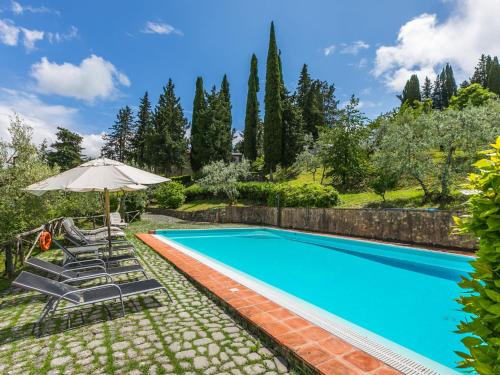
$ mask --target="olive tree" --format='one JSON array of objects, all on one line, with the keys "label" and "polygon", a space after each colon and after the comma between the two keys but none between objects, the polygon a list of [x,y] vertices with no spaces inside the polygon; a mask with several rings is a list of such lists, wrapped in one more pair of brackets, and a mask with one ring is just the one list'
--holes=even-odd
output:
[{"label": "olive tree", "polygon": [[244,160],[242,163],[229,163],[227,164],[222,161],[217,161],[203,167],[202,172],[202,178],[198,181],[199,185],[216,195],[222,193],[226,195],[231,205],[235,203],[239,194],[237,187],[237,182],[241,181],[249,177],[251,172],[249,161]]}]

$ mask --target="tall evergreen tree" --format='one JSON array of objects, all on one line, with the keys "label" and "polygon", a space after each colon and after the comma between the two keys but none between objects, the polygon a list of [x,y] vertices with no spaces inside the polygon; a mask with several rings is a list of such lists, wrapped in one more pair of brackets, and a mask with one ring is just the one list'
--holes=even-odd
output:
[{"label": "tall evergreen tree", "polygon": [[257,60],[256,55],[253,53],[251,60],[250,74],[248,81],[248,89],[246,107],[245,123],[243,147],[243,153],[246,158],[252,161],[256,159],[258,154],[257,137],[258,125],[260,120],[259,117],[259,104],[257,96],[257,92],[259,91],[259,84]]},{"label": "tall evergreen tree", "polygon": [[153,117],[151,111],[151,104],[149,100],[148,92],[146,91],[142,98],[141,98],[137,116],[136,127],[136,132],[133,140],[134,158],[136,162],[140,167],[151,166],[153,148],[152,148],[154,127],[153,122]]},{"label": "tall evergreen tree", "polygon": [[419,80],[416,74],[413,74],[410,78],[406,83],[402,93],[402,95],[398,96],[403,104],[407,103],[412,106],[415,106],[415,102],[420,102],[422,99],[420,91],[420,85]]},{"label": "tall evergreen tree", "polygon": [[492,92],[498,95],[500,95],[500,65],[498,59],[499,58],[495,56],[492,60],[489,67],[488,73],[488,77],[487,88]]},{"label": "tall evergreen tree", "polygon": [[450,64],[446,64],[440,76],[441,83],[442,89],[442,99],[443,107],[446,108],[448,107],[450,100],[452,96],[456,95],[457,91],[457,87],[452,68]]},{"label": "tall evergreen tree", "polygon": [[298,83],[297,90],[297,102],[302,111],[304,111],[305,104],[307,96],[311,88],[312,82],[311,78],[309,74],[307,64],[303,64]]},{"label": "tall evergreen tree", "polygon": [[283,126],[283,153],[281,165],[285,167],[291,166],[294,162],[298,154],[303,150],[304,138],[304,131],[305,125],[300,107],[297,102],[297,98],[295,95],[291,95],[286,91],[283,100],[283,110],[282,114]]},{"label": "tall evergreen tree", "polygon": [[312,135],[315,140],[318,138],[318,128],[325,124],[325,115],[323,105],[323,100],[324,100],[322,88],[322,81],[316,80],[311,83],[309,90],[306,94],[304,102],[302,106],[302,115],[304,122],[304,133]]},{"label": "tall evergreen tree", "polygon": [[487,88],[488,80],[488,71],[487,67],[488,63],[488,58],[486,55],[482,54],[475,68],[473,75],[470,79],[471,84],[472,83],[477,83],[483,86],[483,88]]},{"label": "tall evergreen tree", "polygon": [[65,128],[57,127],[58,130],[56,134],[57,140],[49,146],[53,149],[46,152],[47,160],[50,166],[58,165],[63,171],[77,166],[82,163],[82,157],[81,153],[83,149],[81,145],[83,140],[82,136]]},{"label": "tall evergreen tree", "polygon": [[110,133],[103,136],[105,143],[102,150],[102,154],[107,157],[123,162],[129,161],[133,159],[132,145],[132,141],[134,137],[134,119],[132,110],[128,105],[119,110],[118,114],[117,114],[115,123],[111,128]]},{"label": "tall evergreen tree", "polygon": [[218,131],[218,136],[220,140],[220,152],[222,159],[227,162],[231,161],[232,145],[233,134],[232,131],[232,108],[230,92],[229,82],[226,75],[224,75],[221,84],[219,95],[221,99],[221,106],[220,110],[221,124],[220,128]]},{"label": "tall evergreen tree", "polygon": [[204,90],[202,77],[198,77],[196,81],[196,88],[193,107],[191,126],[191,140],[190,160],[193,171],[199,171],[206,163],[206,147],[205,140],[206,134],[205,123],[202,114],[206,109],[207,105]]},{"label": "tall evergreen tree", "polygon": [[163,171],[167,174],[171,173],[173,166],[181,170],[184,165],[186,157],[187,145],[185,138],[185,133],[187,121],[184,116],[182,107],[180,103],[180,98],[176,97],[175,92],[175,86],[170,78],[167,84],[163,89],[163,92],[159,98],[158,104],[155,109],[154,118],[156,138],[158,142],[156,146],[156,161],[155,165],[159,171]]},{"label": "tall evergreen tree", "polygon": [[442,83],[439,75],[438,75],[435,80],[434,85],[433,83],[432,100],[432,107],[435,109],[441,110],[444,108],[443,105]]},{"label": "tall evergreen tree", "polygon": [[422,98],[423,100],[432,99],[432,84],[430,79],[426,76],[422,88]]},{"label": "tall evergreen tree", "polygon": [[271,22],[270,35],[267,59],[266,72],[265,99],[264,132],[264,147],[265,165],[266,169],[272,173],[275,170],[277,165],[281,162],[283,153],[282,146],[283,148],[283,127],[282,114],[283,110],[282,97],[282,83],[280,59],[276,41],[274,22]]}]

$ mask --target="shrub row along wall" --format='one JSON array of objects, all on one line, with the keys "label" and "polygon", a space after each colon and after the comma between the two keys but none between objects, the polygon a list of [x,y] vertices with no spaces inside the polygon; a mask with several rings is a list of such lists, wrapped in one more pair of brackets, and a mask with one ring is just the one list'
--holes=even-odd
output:
[{"label": "shrub row along wall", "polygon": [[163,214],[179,218],[183,220],[225,223],[240,223],[256,225],[269,225],[285,228],[305,230],[351,236],[442,247],[467,249],[471,250],[475,248],[475,241],[463,237],[450,234],[453,223],[452,217],[459,213],[451,211],[433,211],[398,209],[385,210],[381,209],[332,209],[310,208],[283,208],[279,210],[274,207],[228,207],[226,208],[189,212],[155,208],[148,209],[152,213]]}]

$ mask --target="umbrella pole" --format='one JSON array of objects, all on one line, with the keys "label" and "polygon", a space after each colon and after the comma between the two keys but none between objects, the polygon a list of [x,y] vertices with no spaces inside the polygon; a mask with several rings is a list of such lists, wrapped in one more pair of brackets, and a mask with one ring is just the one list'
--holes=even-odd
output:
[{"label": "umbrella pole", "polygon": [[111,234],[110,213],[110,198],[109,191],[106,187],[104,190],[105,198],[105,218],[108,231],[108,238],[109,254],[111,255],[112,244],[111,241]]}]

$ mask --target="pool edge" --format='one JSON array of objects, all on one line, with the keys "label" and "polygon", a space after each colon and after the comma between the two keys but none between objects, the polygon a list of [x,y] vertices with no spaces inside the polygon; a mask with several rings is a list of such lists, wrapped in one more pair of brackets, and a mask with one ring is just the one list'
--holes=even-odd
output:
[{"label": "pool edge", "polygon": [[156,238],[152,232],[148,234],[135,234],[139,239],[172,264],[198,286],[203,290],[215,297],[225,306],[270,339],[278,349],[284,349],[281,354],[299,361],[312,373],[331,374],[337,374],[340,369],[344,370],[346,374],[365,374],[392,375],[401,373],[389,365],[370,355],[287,309],[217,271]]}]

